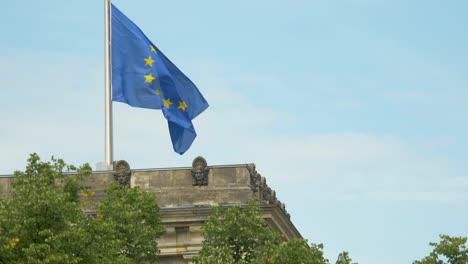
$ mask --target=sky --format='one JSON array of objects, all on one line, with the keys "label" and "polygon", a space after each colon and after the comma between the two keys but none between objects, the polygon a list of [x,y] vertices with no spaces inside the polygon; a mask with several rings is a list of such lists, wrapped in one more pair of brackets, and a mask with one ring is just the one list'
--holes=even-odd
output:
[{"label": "sky", "polygon": [[[410,263],[427,255],[431,249],[427,243],[438,240],[438,234],[468,236],[468,103],[468,30],[467,1],[403,0],[333,0],[327,1],[293,0],[186,1],[114,0],[114,4],[140,27],[145,33],[197,86],[211,106],[193,121],[199,137],[183,156],[173,152],[166,121],[159,111],[135,108],[114,102],[114,155],[116,160],[125,159],[133,169],[190,166],[194,157],[203,156],[210,165],[253,163],[286,207],[295,226],[309,242],[324,243],[326,256],[334,263],[339,252],[346,250],[354,260],[362,264]],[[0,175],[23,169],[30,153],[37,152],[44,160],[54,156],[76,165],[88,162],[93,166],[104,159],[104,1],[23,0],[2,2],[0,21],[0,121]]]}]

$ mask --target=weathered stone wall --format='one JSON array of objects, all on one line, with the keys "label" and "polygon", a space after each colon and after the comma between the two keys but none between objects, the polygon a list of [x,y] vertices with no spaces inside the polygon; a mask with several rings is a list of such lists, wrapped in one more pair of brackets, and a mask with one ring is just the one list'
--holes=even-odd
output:
[{"label": "weathered stone wall", "polygon": [[0,177],[0,194],[5,194],[9,192],[11,188],[11,185],[14,179],[12,176],[3,176],[5,177]]},{"label": "weathered stone wall", "polygon": [[250,186],[250,176],[246,167],[236,167],[218,168],[214,167],[209,169],[208,178],[208,185],[204,186],[193,186],[191,169],[159,170],[137,170],[132,173],[131,185],[140,187],[145,190],[157,193],[158,201],[161,207],[171,207],[202,204],[212,205],[215,204],[222,204],[245,203],[253,195]]}]

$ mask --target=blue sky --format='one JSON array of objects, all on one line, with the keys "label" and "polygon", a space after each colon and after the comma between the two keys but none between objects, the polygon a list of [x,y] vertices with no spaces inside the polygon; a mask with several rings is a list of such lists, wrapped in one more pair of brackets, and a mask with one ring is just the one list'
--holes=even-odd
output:
[{"label": "blue sky", "polygon": [[[409,263],[424,256],[430,251],[429,242],[437,240],[437,234],[468,235],[468,103],[468,60],[467,1],[394,1],[376,0],[300,1],[216,1],[212,0],[184,1],[114,0],[114,4],[136,23],[157,46],[195,82],[210,104],[210,108],[194,121],[199,136],[189,151],[182,157],[172,151],[166,122],[160,112],[114,103],[115,159],[126,159],[133,168],[190,166],[194,156],[203,155],[210,165],[222,164],[254,163],[292,215],[292,220],[304,237],[315,243],[324,243],[326,256],[334,262],[338,252],[348,250],[355,261],[364,264]],[[24,168],[29,153],[38,152],[45,160],[53,154],[73,164],[101,162],[104,157],[103,95],[103,1],[5,1],[0,18],[0,116],[2,123],[0,134],[0,175]]]}]

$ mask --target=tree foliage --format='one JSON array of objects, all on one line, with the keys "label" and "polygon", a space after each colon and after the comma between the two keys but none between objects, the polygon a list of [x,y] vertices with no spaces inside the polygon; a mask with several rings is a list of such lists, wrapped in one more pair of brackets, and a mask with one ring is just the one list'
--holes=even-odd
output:
[{"label": "tree foliage", "polygon": [[203,248],[199,253],[199,257],[195,259],[195,263],[202,263],[206,264],[215,263],[261,263],[266,261],[273,253],[272,249],[275,244],[279,243],[279,236],[269,228],[260,216],[260,209],[253,200],[244,208],[236,206],[227,209],[220,206],[212,208],[212,212],[203,226]]},{"label": "tree foliage", "polygon": [[441,242],[437,243],[433,242],[429,243],[430,246],[434,247],[433,251],[427,256],[420,260],[414,261],[413,264],[468,264],[468,251],[466,243],[467,241],[467,237],[453,237],[446,235],[440,235]]},{"label": "tree foliage", "polygon": [[282,264],[280,263],[297,264],[329,264],[329,260],[324,257],[323,248],[323,244],[314,244],[308,245],[306,240],[302,239],[292,239],[277,246],[271,262],[269,263],[275,263]]},{"label": "tree foliage", "polygon": [[[89,195],[93,193],[88,187],[82,186],[82,180],[92,173],[88,163],[78,168],[66,164],[60,159],[52,158],[51,162],[42,162],[37,154],[31,154],[24,172],[19,171],[15,172],[15,178],[10,193],[0,199],[0,263],[123,263],[138,262],[142,260],[155,261],[158,251],[154,240],[164,232],[159,221],[159,209],[155,200],[154,194],[145,193],[138,189],[131,189],[121,188],[114,185],[108,190],[108,197],[100,204],[98,217],[92,217],[85,214],[81,208],[80,192]],[[67,176],[63,171],[73,171],[77,175]],[[130,213],[125,213],[130,208],[132,209]],[[132,235],[136,236],[131,239],[127,238]]]},{"label": "tree foliage", "polygon": [[155,262],[158,258],[159,253],[157,246],[156,238],[160,237],[165,231],[160,219],[160,209],[156,202],[156,198],[154,193],[144,192],[138,187],[128,188],[121,188],[118,183],[115,183],[106,190],[107,197],[98,205],[97,216],[98,221],[105,223],[110,223],[118,239],[124,242],[122,252],[136,263],[146,261]]},{"label": "tree foliage", "polygon": [[322,244],[314,244],[308,245],[307,241],[303,239],[293,239],[289,241],[282,241],[281,236],[270,228],[261,216],[261,210],[255,201],[250,201],[244,208],[238,205],[227,208],[220,206],[212,208],[212,213],[208,218],[203,227],[203,247],[198,257],[194,258],[194,263],[212,264],[216,263],[239,264],[243,264],[252,263],[259,264],[263,263],[268,264],[329,264],[329,261],[324,257]]},{"label": "tree foliage", "polygon": [[339,254],[336,262],[334,263],[337,264],[355,264],[357,263],[353,263],[351,258],[350,257],[348,252],[344,251],[343,252]]}]

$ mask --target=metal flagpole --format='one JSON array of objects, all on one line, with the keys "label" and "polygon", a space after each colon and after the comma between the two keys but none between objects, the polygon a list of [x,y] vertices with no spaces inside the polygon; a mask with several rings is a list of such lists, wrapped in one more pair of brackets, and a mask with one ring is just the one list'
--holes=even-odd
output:
[{"label": "metal flagpole", "polygon": [[111,47],[111,0],[105,0],[105,160],[106,166],[108,170],[113,170],[113,126],[112,103],[112,80]]}]

